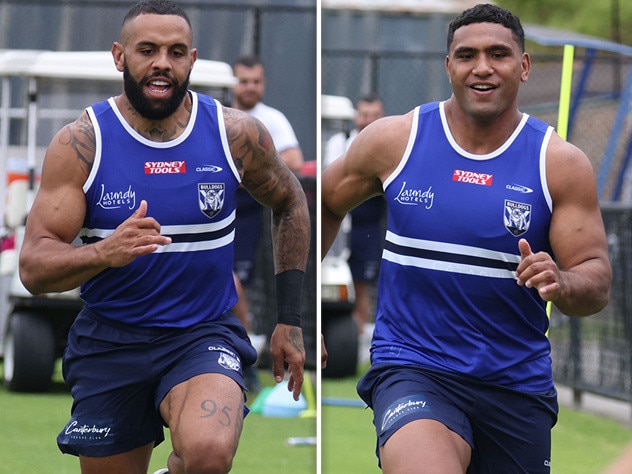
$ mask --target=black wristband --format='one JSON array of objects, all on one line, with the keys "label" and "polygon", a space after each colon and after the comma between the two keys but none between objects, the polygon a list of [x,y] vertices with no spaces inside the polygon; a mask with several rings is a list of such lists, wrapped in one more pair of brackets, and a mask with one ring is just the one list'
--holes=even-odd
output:
[{"label": "black wristband", "polygon": [[300,270],[289,270],[275,275],[276,283],[276,295],[277,301],[278,323],[300,327],[301,325],[301,296],[304,276],[304,272]]}]

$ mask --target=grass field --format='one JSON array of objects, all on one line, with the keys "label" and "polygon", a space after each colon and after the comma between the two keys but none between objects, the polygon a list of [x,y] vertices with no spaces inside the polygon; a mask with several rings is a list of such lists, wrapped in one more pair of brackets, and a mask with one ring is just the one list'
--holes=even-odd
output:
[{"label": "grass field", "polygon": [[[60,474],[79,472],[77,458],[60,454],[55,443],[56,435],[67,420],[71,404],[71,397],[57,374],[57,380],[50,392],[43,394],[15,394],[0,386],[0,474],[27,474],[49,472]],[[268,418],[252,412],[246,419],[242,437],[232,472],[238,474],[316,474],[316,448],[312,446],[289,446],[287,438],[315,436],[316,422],[314,418]],[[597,474],[618,455],[620,451],[632,438],[632,430],[612,420],[562,407],[558,423],[553,431],[552,474]],[[374,454],[375,442],[371,411],[362,408],[331,406],[322,406],[321,474],[364,474],[379,473]],[[355,385],[357,377],[337,380],[323,379],[322,396],[357,400]],[[167,441],[154,450],[150,472],[165,466],[171,443]],[[264,372],[263,379],[264,385],[271,385],[271,380]]]},{"label": "grass field", "polygon": [[[582,412],[577,412],[565,407],[561,407],[558,422],[552,433],[552,474],[597,474],[617,456],[626,444],[632,440],[632,430],[613,420]],[[380,473],[375,456],[375,434],[370,410],[361,408],[324,405],[322,409],[322,474],[365,474]],[[322,385],[322,398],[359,399],[355,391],[356,378],[324,379]]]},{"label": "grass field", "polygon": [[[56,445],[56,435],[68,420],[72,397],[56,373],[56,381],[51,392],[40,394],[25,394],[8,392],[4,386],[0,386],[0,474],[28,474],[39,473],[72,474],[80,472],[77,457],[61,454]],[[292,446],[287,443],[289,437],[313,437],[316,433],[316,418],[272,418],[251,412],[244,422],[244,428],[232,473],[241,474],[276,474],[288,472],[295,474],[314,474],[316,470],[316,446]],[[170,450],[169,438],[154,450],[149,473],[165,466]],[[262,382],[266,385],[272,384],[272,377],[262,373]]]}]

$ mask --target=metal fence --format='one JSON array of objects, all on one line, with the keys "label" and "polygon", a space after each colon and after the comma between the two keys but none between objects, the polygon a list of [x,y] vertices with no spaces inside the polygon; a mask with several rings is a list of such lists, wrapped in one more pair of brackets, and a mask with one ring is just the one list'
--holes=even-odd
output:
[{"label": "metal fence", "polygon": [[[445,52],[386,52],[359,50],[324,49],[322,53],[322,75],[323,93],[346,96],[355,102],[362,95],[373,92],[383,99],[386,115],[406,113],[421,103],[447,99],[452,92],[445,71]],[[590,58],[591,64],[581,79],[587,56],[580,52],[575,59],[575,94],[582,80],[582,91],[577,106],[573,111],[568,139],[586,152],[596,169],[601,165],[602,156],[607,147],[627,76],[632,65],[632,58],[602,54]],[[558,106],[562,60],[561,49],[556,52],[532,54],[532,67],[529,81],[521,87],[519,95],[520,109],[552,125],[557,126]],[[621,147],[629,137],[629,133],[621,138]],[[616,171],[610,178],[616,178]]]},{"label": "metal fence", "polygon": [[[283,111],[293,126],[307,160],[316,159],[316,57],[316,0],[178,0],[179,4],[185,9],[190,18],[194,33],[194,45],[198,50],[198,58],[222,61],[230,64],[242,54],[255,54],[260,56],[266,67],[267,86],[264,102]],[[26,49],[64,51],[110,50],[113,42],[118,40],[123,16],[136,0],[0,0],[0,49]],[[37,137],[41,145],[46,145],[59,123],[52,123],[52,129],[44,128]],[[21,123],[12,123],[12,137],[16,143],[24,134]],[[60,84],[57,91],[58,97],[71,98],[74,85],[66,87]],[[24,100],[25,92],[16,88],[17,94],[13,102]],[[59,105],[68,108],[77,104],[76,103]]]},{"label": "metal fence", "polygon": [[609,250],[613,271],[613,282],[610,302],[606,308],[597,314],[586,318],[571,318],[563,315],[554,309],[551,316],[551,325],[549,333],[552,349],[554,380],[573,389],[575,402],[580,403],[582,391],[586,391],[624,401],[632,402],[632,294],[630,290],[632,283],[632,206],[620,204],[602,204],[602,213],[608,237]]}]

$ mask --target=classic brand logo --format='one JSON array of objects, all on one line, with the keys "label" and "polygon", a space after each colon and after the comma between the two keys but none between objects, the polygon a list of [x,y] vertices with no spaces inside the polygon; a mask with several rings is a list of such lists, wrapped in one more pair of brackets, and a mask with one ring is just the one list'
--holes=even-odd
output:
[{"label": "classic brand logo", "polygon": [[532,208],[530,204],[522,203],[509,200],[505,200],[504,207],[504,224],[506,228],[512,235],[517,236],[525,233],[529,228],[531,220],[531,210]]},{"label": "classic brand logo", "polygon": [[429,209],[433,206],[434,198],[434,193],[431,186],[426,190],[406,188],[407,183],[403,182],[402,186],[398,194],[394,200],[405,205],[424,205],[425,209]]},{"label": "classic brand logo", "polygon": [[453,173],[452,181],[454,181],[472,184],[487,186],[492,186],[493,176],[492,174],[474,172],[455,169]]},{"label": "classic brand logo", "polygon": [[169,162],[145,162],[144,165],[145,174],[181,174],[186,173],[186,161],[171,161]]},{"label": "classic brand logo", "polygon": [[207,217],[212,218],[221,211],[224,203],[224,199],[225,183],[198,183],[198,200],[200,209]]},{"label": "classic brand logo", "polygon": [[533,192],[533,189],[530,188],[526,186],[515,184],[506,184],[506,189],[513,191],[514,191],[527,194]]},{"label": "classic brand logo", "polygon": [[101,193],[97,205],[105,209],[118,209],[125,206],[129,209],[135,209],[136,207],[135,191],[133,191],[132,186],[128,186],[127,190],[111,191],[106,191],[104,183],[101,186]]},{"label": "classic brand logo", "polygon": [[206,172],[217,173],[223,171],[223,170],[220,166],[209,164],[205,164],[207,165],[202,165],[195,168],[196,173],[197,172]]}]

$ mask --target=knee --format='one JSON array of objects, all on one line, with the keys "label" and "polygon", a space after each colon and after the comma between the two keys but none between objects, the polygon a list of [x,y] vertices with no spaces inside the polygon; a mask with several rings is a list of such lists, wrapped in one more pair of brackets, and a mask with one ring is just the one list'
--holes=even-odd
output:
[{"label": "knee", "polygon": [[202,459],[197,459],[185,460],[184,465],[184,472],[188,474],[226,474],[232,469],[232,458],[222,458],[215,456],[212,457],[208,456]]},{"label": "knee", "polygon": [[184,450],[181,454],[180,458],[183,468],[183,472],[190,474],[227,474],[231,469],[235,451],[232,446],[213,445],[215,446],[202,445],[198,446],[192,446]]}]

